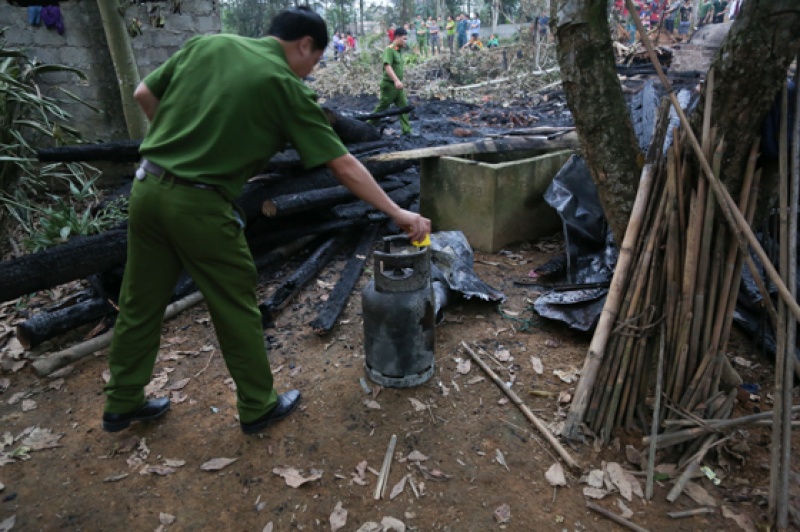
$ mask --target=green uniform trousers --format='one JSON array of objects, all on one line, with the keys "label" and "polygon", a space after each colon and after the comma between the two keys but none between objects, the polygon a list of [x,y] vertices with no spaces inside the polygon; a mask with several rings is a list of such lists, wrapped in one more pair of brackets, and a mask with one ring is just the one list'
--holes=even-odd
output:
[{"label": "green uniform trousers", "polygon": [[[393,104],[400,109],[408,105],[406,93],[404,89],[399,90],[395,88],[394,84],[390,82],[388,83],[382,81],[380,85],[380,100],[378,106],[374,109],[373,113],[375,113],[386,110]],[[403,134],[412,134],[408,113],[403,113],[399,117],[401,128]]]},{"label": "green uniform trousers", "polygon": [[120,312],[116,322],[109,358],[111,378],[104,390],[107,396],[105,411],[109,413],[128,413],[145,404],[144,389],[151,379],[160,341],[163,315],[182,269],[188,272],[204,296],[213,322],[226,365],[237,386],[237,405],[241,423],[253,422],[278,403],[263,337],[263,329],[256,296],[257,273],[240,224],[235,215],[233,205],[216,192],[173,183],[168,176],[162,180],[148,173],[143,181],[135,180],[130,197],[127,263],[120,295]]}]

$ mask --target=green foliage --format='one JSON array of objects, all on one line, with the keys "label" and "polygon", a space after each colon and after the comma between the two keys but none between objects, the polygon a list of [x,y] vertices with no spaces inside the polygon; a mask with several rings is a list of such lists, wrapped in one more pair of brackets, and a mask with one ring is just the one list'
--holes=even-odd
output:
[{"label": "green foliage", "polygon": [[119,198],[101,207],[97,207],[100,197],[96,184],[101,175],[96,169],[91,176],[86,176],[86,166],[70,164],[66,168],[71,172],[55,174],[68,191],[66,195],[45,194],[39,202],[32,202],[24,198],[11,198],[7,196],[1,200],[11,208],[12,214],[26,234],[24,244],[27,252],[36,252],[67,241],[72,236],[96,234],[113,227],[126,218],[127,198]]},{"label": "green foliage", "polygon": [[[110,211],[92,213],[88,206],[96,200],[98,194],[95,183],[101,173],[88,165],[79,163],[42,165],[38,163],[35,146],[73,144],[81,141],[79,131],[70,125],[71,116],[61,108],[60,101],[46,94],[36,82],[36,76],[46,72],[71,72],[86,80],[82,72],[73,68],[59,65],[46,65],[34,59],[30,59],[20,50],[9,49],[0,40],[0,203],[8,214],[19,222],[31,242],[31,249],[41,249],[47,240],[53,245],[75,234],[86,234],[97,231],[111,223],[111,219],[120,216]],[[44,192],[48,185],[59,184],[69,191],[69,201]],[[62,89],[61,93],[80,102],[81,101]],[[38,205],[37,201],[43,202],[44,206]]]},{"label": "green foliage", "polygon": [[287,0],[271,0],[267,2],[260,0],[222,0],[221,5],[223,32],[232,33],[248,37],[262,37],[266,36],[269,24],[273,17],[285,9],[294,6],[294,2]]}]

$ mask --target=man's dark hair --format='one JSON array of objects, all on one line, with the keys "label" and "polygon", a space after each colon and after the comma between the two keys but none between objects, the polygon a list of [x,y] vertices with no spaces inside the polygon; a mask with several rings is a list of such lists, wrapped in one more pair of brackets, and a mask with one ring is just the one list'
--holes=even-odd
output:
[{"label": "man's dark hair", "polygon": [[313,40],[316,51],[326,48],[329,41],[326,24],[322,17],[313,11],[307,6],[297,6],[283,11],[274,17],[266,35],[276,37],[285,41],[294,41],[309,35]]},{"label": "man's dark hair", "polygon": [[407,30],[404,30],[406,29],[402,27],[398,27],[395,31],[394,36],[396,38],[402,36],[407,35]]}]

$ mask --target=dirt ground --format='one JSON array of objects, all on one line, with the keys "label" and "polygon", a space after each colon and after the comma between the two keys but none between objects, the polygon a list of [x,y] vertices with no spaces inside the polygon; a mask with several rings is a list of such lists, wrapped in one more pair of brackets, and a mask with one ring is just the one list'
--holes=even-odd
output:
[{"label": "dirt ground", "polygon": [[[436,328],[436,373],[427,383],[411,389],[374,389],[369,397],[359,383],[364,367],[360,297],[355,293],[330,337],[317,337],[306,324],[315,316],[314,307],[335,279],[335,263],[278,318],[275,328],[266,332],[278,389],[300,388],[304,396],[300,410],[258,436],[244,436],[237,425],[234,392],[203,304],[165,323],[153,387],[155,394],[172,396],[172,410],[158,422],[135,424],[126,431],[109,435],[100,429],[106,352],[77,363],[60,379],[37,379],[28,368],[11,375],[0,406],[0,431],[15,437],[31,426],[59,433],[58,447],[33,452],[0,468],[1,495],[0,522],[15,515],[17,530],[152,530],[174,517],[169,530],[261,530],[271,522],[274,530],[330,530],[329,518],[339,502],[347,512],[346,531],[393,516],[411,530],[610,530],[617,526],[587,509],[580,476],[606,462],[617,462],[633,473],[639,469],[625,460],[625,443],[642,448],[639,434],[623,435],[621,446],[598,449],[582,444],[569,450],[584,468],[582,472],[566,471],[567,487],[552,488],[544,474],[557,461],[554,453],[519,410],[474,363],[468,374],[458,371],[458,359],[470,358],[460,346],[462,341],[493,354],[507,350],[512,359],[503,364],[517,375],[514,387],[524,402],[547,423],[560,421],[569,405],[558,403],[559,394],[575,389],[552,373],[581,366],[590,339],[561,325],[540,321],[528,310],[534,289],[513,283],[553,255],[525,242],[498,254],[476,253],[475,273],[509,297],[504,305],[460,300],[448,306],[445,321]],[[699,507],[684,494],[672,505],[665,500],[671,481],[658,482],[651,503],[636,497],[623,503],[634,513],[629,519],[650,530],[736,530],[735,522],[720,515],[721,505],[763,523],[768,482],[768,432],[748,428],[750,450],[743,465],[732,463],[720,486],[698,479],[718,504],[715,514],[672,520],[665,513]],[[753,354],[748,340],[737,340],[734,351],[759,366],[745,371],[745,381],[767,383],[771,366]],[[391,435],[398,436],[384,500],[373,499],[376,481]],[[320,476],[294,489],[273,471],[283,467],[296,468],[304,478]],[[217,457],[236,460],[219,471],[203,471],[200,466]],[[619,514],[618,493],[595,502]],[[505,503],[510,509],[510,519],[502,525],[492,514]],[[539,357],[545,369],[541,376],[532,369],[531,356]],[[407,475],[402,493],[390,500],[391,489]],[[277,276],[262,287],[264,296],[277,282]],[[416,462],[408,458],[415,451],[428,459]],[[359,464],[365,461],[370,469],[359,476]],[[530,393],[550,392],[550,398]],[[360,287],[370,278],[365,271]],[[506,379],[510,372],[496,369]]]},{"label": "dirt ground", "polygon": [[[537,416],[553,427],[565,417],[576,382],[567,383],[553,372],[573,373],[582,366],[590,338],[560,324],[540,320],[530,309],[536,290],[514,282],[562,251],[558,239],[542,242],[521,242],[497,254],[475,253],[477,276],[507,295],[504,305],[455,300],[446,310],[446,319],[436,329],[436,374],[415,389],[381,389],[370,381],[371,395],[363,390],[364,362],[361,301],[357,290],[330,336],[319,337],[309,328],[317,304],[328,294],[343,260],[331,264],[264,332],[278,391],[298,388],[304,396],[300,409],[259,436],[243,436],[236,419],[235,394],[204,304],[198,305],[164,323],[161,348],[150,390],[154,396],[170,395],[173,409],[162,419],[110,435],[101,430],[102,388],[107,374],[106,351],[80,361],[53,378],[37,378],[28,365],[0,377],[0,449],[10,453],[22,445],[47,447],[0,461],[0,530],[82,530],[331,530],[332,512],[346,513],[345,531],[382,529],[361,525],[384,522],[384,530],[405,530],[463,531],[618,530],[619,526],[587,509],[582,477],[606,463],[618,463],[644,486],[640,468],[628,461],[627,444],[643,451],[640,433],[621,434],[613,445],[595,447],[592,442],[567,447],[581,466],[581,471],[566,470],[566,486],[553,488],[544,475],[558,461],[555,453],[514,403],[474,363],[468,370],[462,341],[503,361],[493,366]],[[707,460],[722,481],[717,486],[704,477],[695,480],[711,496],[712,514],[671,520],[666,513],[704,507],[684,494],[673,504],[665,499],[673,481],[658,480],[652,501],[613,493],[595,503],[618,515],[630,510],[629,520],[649,530],[753,530],[766,522],[766,500],[769,484],[769,427],[747,427],[737,432],[739,459]],[[460,140],[446,137],[457,127],[494,127],[507,110],[488,102],[485,106],[421,101],[411,124],[422,136],[400,141],[405,148]],[[773,364],[760,356],[749,340],[736,334],[729,348],[746,383],[759,384],[759,404],[746,398],[737,408],[737,415],[769,409]],[[373,498],[377,478],[392,435],[398,436],[384,499]],[[260,298],[265,299],[297,262],[262,277]],[[34,350],[33,357],[58,350],[88,332],[89,326]],[[377,98],[348,99],[327,102],[356,111],[370,111]],[[23,307],[12,301],[0,306],[0,322],[10,325]],[[536,109],[518,109],[515,122],[543,126],[548,115],[525,121]],[[219,469],[203,470],[215,458],[232,461]],[[674,463],[677,456],[659,452],[658,464]],[[550,112],[550,124],[563,125],[563,112]],[[59,300],[64,289],[40,294],[39,298]],[[282,469],[287,478],[305,482],[295,489],[278,473]],[[793,476],[792,501],[800,495],[797,478]],[[0,326],[0,347],[11,335]],[[359,291],[372,275],[368,268],[358,286]],[[535,372],[533,357],[541,360],[543,372]]]}]

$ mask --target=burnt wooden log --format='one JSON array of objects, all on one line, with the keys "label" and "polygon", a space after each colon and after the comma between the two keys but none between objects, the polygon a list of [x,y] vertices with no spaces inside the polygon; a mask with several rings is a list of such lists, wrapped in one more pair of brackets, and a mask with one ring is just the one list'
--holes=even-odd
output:
[{"label": "burnt wooden log", "polygon": [[[263,202],[261,212],[265,217],[280,217],[301,212],[328,207],[356,199],[355,195],[342,185],[328,188],[314,189],[299,193],[277,196]],[[377,183],[383,190],[389,192],[402,187],[403,183],[399,181],[386,181]]]},{"label": "burnt wooden log", "polygon": [[[372,206],[362,201],[358,201],[352,203],[337,205],[331,208],[331,212],[336,218],[344,220],[362,218],[371,213],[377,212]],[[388,193],[388,196],[397,204],[405,207],[411,204],[415,198],[419,196],[420,187],[419,182],[414,182]]]},{"label": "burnt wooden log", "polygon": [[139,148],[142,140],[131,140],[114,142],[91,144],[82,144],[38,149],[36,152],[38,160],[44,162],[67,162],[92,161],[136,162],[140,159]]},{"label": "burnt wooden log", "polygon": [[76,237],[64,244],[36,253],[5,261],[0,262],[0,277],[3,281],[0,285],[0,301],[7,301],[40,290],[60,285],[73,280],[83,278],[93,273],[107,270],[125,262],[128,232],[124,229],[115,229],[97,235]]},{"label": "burnt wooden log", "polygon": [[95,298],[72,305],[68,307],[51,312],[42,312],[35,315],[31,318],[17,325],[16,330],[16,336],[25,349],[30,349],[45,341],[105,316],[116,311],[115,307],[106,299]]},{"label": "burnt wooden log", "polygon": [[[265,169],[265,173],[274,172],[284,172],[304,169],[303,163],[298,153],[294,149],[288,148],[272,156]],[[372,153],[381,151],[391,144],[385,140],[378,140],[346,145],[349,153],[355,156],[364,156]]]},{"label": "burnt wooden log", "polygon": [[373,126],[365,122],[352,118],[344,116],[328,108],[323,108],[328,121],[333,129],[345,144],[375,141],[381,140],[381,134],[379,130]]},{"label": "burnt wooden log", "polygon": [[317,316],[310,324],[317,335],[325,335],[330,332],[341,314],[356,284],[362,273],[373,244],[381,225],[376,223],[365,228],[359,241],[354,249],[353,253],[341,271],[339,278],[328,298],[320,307]]},{"label": "burnt wooden log", "polygon": [[301,264],[299,268],[283,281],[268,299],[259,305],[264,323],[271,323],[275,317],[320,270],[331,261],[338,251],[350,237],[348,232],[342,231],[324,242]]},{"label": "burnt wooden log", "polygon": [[[247,184],[242,194],[236,201],[237,205],[241,208],[248,224],[262,215],[262,206],[265,201],[275,196],[294,194],[315,189],[329,188],[339,186],[340,183],[329,169],[324,166],[303,172],[270,176],[253,181]],[[409,160],[369,163],[364,165],[379,182],[388,176],[399,173],[415,165],[417,161]]]},{"label": "burnt wooden log", "polygon": [[389,109],[379,112],[353,116],[352,118],[363,121],[370,120],[374,120],[398,115],[403,114],[409,113],[414,110],[414,105],[408,105],[401,108],[393,108]]},{"label": "burnt wooden log", "polygon": [[266,230],[265,232],[252,235],[248,240],[251,249],[256,248],[258,249],[285,243],[310,235],[322,235],[341,230],[354,228],[366,225],[370,223],[386,220],[388,218],[385,214],[375,211],[374,216],[350,219],[319,221],[307,224],[294,224],[289,227],[285,227],[278,231]]}]

